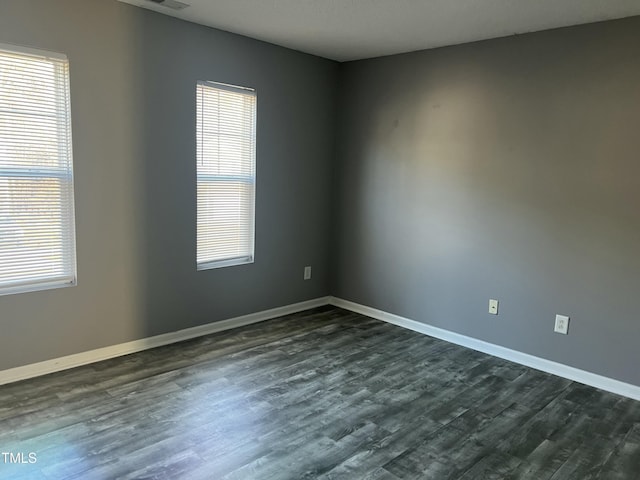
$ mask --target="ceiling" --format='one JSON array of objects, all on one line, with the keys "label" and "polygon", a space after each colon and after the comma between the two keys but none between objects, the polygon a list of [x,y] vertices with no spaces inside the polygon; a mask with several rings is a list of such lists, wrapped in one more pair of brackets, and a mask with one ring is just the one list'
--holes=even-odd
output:
[{"label": "ceiling", "polygon": [[640,0],[180,0],[191,5],[183,10],[172,10],[147,0],[118,0],[179,18],[338,61],[346,61],[381,56],[559,27],[640,15]]}]

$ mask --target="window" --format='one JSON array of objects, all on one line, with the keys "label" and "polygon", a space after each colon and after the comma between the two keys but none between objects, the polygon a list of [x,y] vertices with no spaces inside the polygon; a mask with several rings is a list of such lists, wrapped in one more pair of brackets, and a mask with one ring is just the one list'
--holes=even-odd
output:
[{"label": "window", "polygon": [[76,283],[74,213],[68,61],[64,55],[0,44],[0,295],[72,285]]},{"label": "window", "polygon": [[252,89],[211,82],[198,82],[197,90],[197,269],[201,270],[253,262],[254,256],[255,167],[256,147],[256,92]]}]

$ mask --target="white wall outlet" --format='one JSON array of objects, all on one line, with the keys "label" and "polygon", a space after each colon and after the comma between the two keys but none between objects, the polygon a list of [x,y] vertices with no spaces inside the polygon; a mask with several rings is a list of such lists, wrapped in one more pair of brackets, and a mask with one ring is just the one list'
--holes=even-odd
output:
[{"label": "white wall outlet", "polygon": [[566,335],[568,334],[569,317],[564,315],[556,315],[555,319],[555,323],[554,332]]},{"label": "white wall outlet", "polygon": [[489,302],[489,313],[495,315],[499,314],[498,313],[498,300],[492,299],[490,299]]},{"label": "white wall outlet", "polygon": [[306,266],[304,269],[304,280],[310,280],[312,275],[311,272],[311,266]]}]

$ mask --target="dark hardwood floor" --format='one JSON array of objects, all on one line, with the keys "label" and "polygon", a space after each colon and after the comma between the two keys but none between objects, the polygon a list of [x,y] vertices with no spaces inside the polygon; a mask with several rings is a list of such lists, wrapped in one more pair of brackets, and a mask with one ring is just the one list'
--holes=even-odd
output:
[{"label": "dark hardwood floor", "polygon": [[18,383],[0,387],[0,453],[36,454],[37,463],[15,464],[0,459],[0,479],[258,479],[532,479],[537,480],[640,479],[640,403],[332,307],[325,307],[270,321]]}]

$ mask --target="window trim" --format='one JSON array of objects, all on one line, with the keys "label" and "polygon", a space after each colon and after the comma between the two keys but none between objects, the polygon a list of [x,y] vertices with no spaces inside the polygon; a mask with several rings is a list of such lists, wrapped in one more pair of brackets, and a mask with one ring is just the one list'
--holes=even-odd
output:
[{"label": "window trim", "polygon": [[[196,193],[201,178],[211,177],[208,182],[220,181],[221,178],[227,177],[227,180],[234,180],[243,182],[253,185],[253,192],[251,210],[251,231],[250,254],[228,258],[198,262],[197,257],[198,244],[197,203],[196,198],[196,271],[202,271],[220,268],[250,264],[255,263],[256,211],[257,181],[257,91],[253,88],[212,81],[197,81],[196,88]],[[197,162],[200,146],[198,142],[198,123],[197,118],[200,106],[199,102],[198,91],[201,86],[245,95],[254,97],[256,102],[253,112],[252,125],[253,135],[252,156],[253,172],[253,176],[241,175],[211,175],[203,174],[199,175],[197,169]]]},{"label": "window trim", "polygon": [[[68,235],[68,245],[62,244],[63,250],[68,250],[69,257],[70,275],[62,275],[45,278],[33,278],[15,282],[5,286],[0,286],[0,296],[77,286],[77,266],[75,198],[75,182],[73,152],[72,121],[70,86],[70,67],[67,55],[62,53],[33,48],[28,46],[0,43],[0,52],[49,61],[66,62],[66,74],[61,83],[55,85],[56,90],[65,96],[65,116],[66,124],[65,133],[66,141],[57,143],[58,150],[64,150],[68,165],[68,173],[63,173],[58,169],[49,169],[40,167],[10,168],[0,168],[7,178],[10,174],[23,173],[28,173],[30,178],[58,178],[69,182],[68,195],[68,215],[62,217],[62,222]],[[27,174],[20,177],[26,178]]]}]

